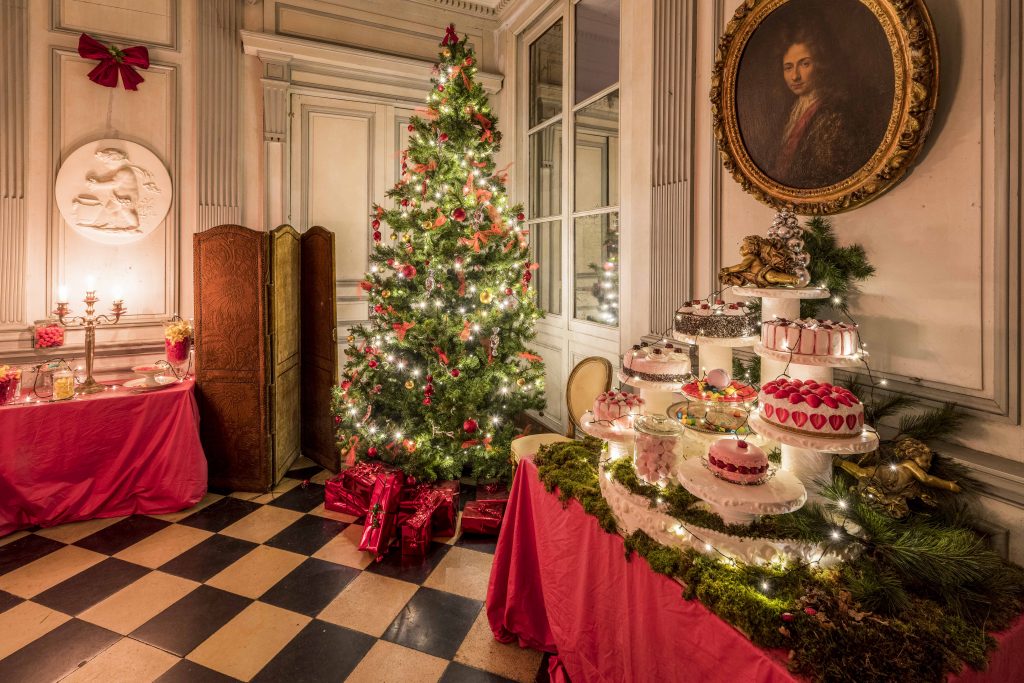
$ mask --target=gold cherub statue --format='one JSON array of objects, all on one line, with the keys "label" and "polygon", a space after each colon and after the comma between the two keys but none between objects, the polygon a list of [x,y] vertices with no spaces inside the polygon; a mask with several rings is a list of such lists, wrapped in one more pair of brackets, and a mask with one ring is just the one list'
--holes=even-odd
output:
[{"label": "gold cherub statue", "polygon": [[801,287],[799,276],[790,271],[792,267],[789,250],[772,239],[754,235],[748,235],[741,241],[740,250],[743,260],[738,264],[720,269],[719,277],[722,286],[735,285],[753,285],[759,287],[770,287],[774,286]]},{"label": "gold cherub statue", "polygon": [[908,501],[915,498],[928,505],[934,506],[937,502],[929,489],[939,489],[957,493],[962,490],[956,482],[930,475],[928,471],[932,463],[932,452],[928,446],[915,438],[904,438],[891,445],[882,447],[888,452],[881,458],[878,450],[863,457],[858,464],[835,456],[834,460],[837,465],[858,479],[858,491],[894,517],[903,518],[909,513]]}]

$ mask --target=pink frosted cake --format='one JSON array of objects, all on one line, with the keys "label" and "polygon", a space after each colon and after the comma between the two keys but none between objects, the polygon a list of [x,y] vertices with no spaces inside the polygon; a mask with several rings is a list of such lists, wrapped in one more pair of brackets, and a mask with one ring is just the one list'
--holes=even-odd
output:
[{"label": "pink frosted cake", "polygon": [[623,367],[628,375],[647,381],[660,382],[683,382],[689,374],[690,370],[689,353],[682,348],[671,343],[665,343],[664,346],[636,345],[623,356]]},{"label": "pink frosted cake", "polygon": [[760,416],[768,422],[788,430],[814,436],[829,437],[851,437],[859,435],[863,431],[864,419],[863,406],[854,394],[845,388],[811,380],[805,381],[782,378],[763,385],[758,397]]},{"label": "pink frosted cake", "polygon": [[636,395],[624,392],[610,391],[598,395],[593,404],[593,412],[595,420],[612,422],[626,416],[643,414],[644,400]]},{"label": "pink frosted cake", "polygon": [[839,357],[849,357],[859,352],[859,337],[856,325],[848,323],[807,319],[792,321],[780,318],[762,323],[761,330],[761,343],[767,349],[805,355]]},{"label": "pink frosted cake", "polygon": [[721,439],[711,444],[708,455],[708,465],[711,472],[720,478],[734,483],[751,485],[762,484],[767,478],[769,463],[765,452],[758,447],[744,440],[726,439]]}]

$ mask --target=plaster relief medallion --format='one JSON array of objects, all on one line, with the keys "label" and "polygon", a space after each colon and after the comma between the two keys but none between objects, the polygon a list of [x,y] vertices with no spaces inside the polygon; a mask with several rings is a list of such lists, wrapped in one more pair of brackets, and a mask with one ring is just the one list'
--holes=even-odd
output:
[{"label": "plaster relief medallion", "polygon": [[55,198],[63,220],[77,232],[90,240],[107,244],[126,244],[143,238],[162,223],[170,207],[172,196],[172,183],[169,173],[158,157],[148,149],[134,142],[115,139],[102,139],[85,144],[69,154],[58,172],[55,185]]}]

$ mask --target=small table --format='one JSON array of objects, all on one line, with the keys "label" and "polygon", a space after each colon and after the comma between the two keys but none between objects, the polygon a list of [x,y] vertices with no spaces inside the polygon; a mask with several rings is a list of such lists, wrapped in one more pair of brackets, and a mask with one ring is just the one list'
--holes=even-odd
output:
[{"label": "small table", "polygon": [[0,536],[35,525],[46,527],[81,520],[137,514],[160,514],[178,511],[195,505],[207,491],[207,465],[198,434],[199,415],[194,395],[194,380],[188,380],[167,388],[145,393],[133,393],[120,387],[101,393],[62,401],[19,403],[0,407]]}]

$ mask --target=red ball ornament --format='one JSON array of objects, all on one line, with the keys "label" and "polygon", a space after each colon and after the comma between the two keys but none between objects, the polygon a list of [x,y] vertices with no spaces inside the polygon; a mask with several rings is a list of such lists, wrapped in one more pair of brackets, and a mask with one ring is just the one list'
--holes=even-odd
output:
[{"label": "red ball ornament", "polygon": [[521,212],[519,213],[518,213],[516,217],[518,221],[522,221],[525,220],[525,214]]},{"label": "red ball ornament", "polygon": [[393,268],[395,262],[393,258],[387,258],[386,262],[388,266]]},{"label": "red ball ornament", "polygon": [[464,209],[459,207],[453,211],[452,216],[455,220],[460,221],[464,221],[466,217],[466,213]]},{"label": "red ball ornament", "polygon": [[408,131],[410,132],[414,132],[415,128],[414,125],[410,124],[409,124],[407,128]]},{"label": "red ball ornament", "polygon": [[402,267],[401,272],[404,278],[408,279],[412,279],[416,276],[417,272],[416,268],[412,264],[408,264]]},{"label": "red ball ornament", "polygon": [[425,397],[422,402],[423,405],[431,405],[431,398],[429,397]]},{"label": "red ball ornament", "polygon": [[423,393],[427,396],[431,396],[434,392],[434,388],[433,385],[427,385],[424,389]]},{"label": "red ball ornament", "polygon": [[368,361],[368,365],[370,368],[374,368],[378,367],[378,363],[376,360],[372,359]]},{"label": "red ball ornament", "polygon": [[434,380],[433,376],[432,375],[428,375],[426,378],[426,382],[429,384],[432,384]]},{"label": "red ball ornament", "polygon": [[439,84],[437,87],[438,92],[444,92],[444,88],[443,84]]},{"label": "red ball ornament", "polygon": [[374,229],[375,229],[379,228],[381,224],[379,220],[378,219],[374,219],[371,224]]},{"label": "red ball ornament", "polygon": [[471,434],[476,432],[478,428],[478,423],[473,419],[471,418],[464,421],[463,428],[465,432]]},{"label": "red ball ornament", "polygon": [[379,314],[383,312],[383,308],[381,304],[375,304],[374,309],[375,313]]},{"label": "red ball ornament", "polygon": [[378,453],[378,449],[374,446],[372,446],[367,449],[367,456],[373,458],[377,457]]},{"label": "red ball ornament", "polygon": [[406,207],[409,205],[409,200],[407,199],[402,199],[401,202],[401,206]]},{"label": "red ball ornament", "polygon": [[532,272],[528,271],[523,274],[523,280],[525,283],[529,283],[532,279]]},{"label": "red ball ornament", "polygon": [[452,377],[457,378],[461,374],[459,369],[457,368],[453,368],[450,373]]},{"label": "red ball ornament", "polygon": [[513,289],[511,288],[506,288],[505,293],[507,296],[511,296],[513,293]]},{"label": "red ball ornament", "polygon": [[447,142],[449,138],[447,134],[442,132],[438,137],[438,142],[443,143]]},{"label": "red ball ornament", "polygon": [[374,241],[376,242],[380,242],[382,238],[382,233],[379,231],[375,231],[372,236]]}]

